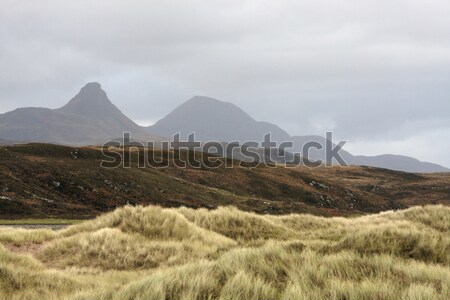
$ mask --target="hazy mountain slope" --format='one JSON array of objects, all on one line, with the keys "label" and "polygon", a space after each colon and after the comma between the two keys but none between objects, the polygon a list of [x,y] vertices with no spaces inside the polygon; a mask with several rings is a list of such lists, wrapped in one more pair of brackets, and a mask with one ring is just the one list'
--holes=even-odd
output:
[{"label": "hazy mountain slope", "polygon": [[74,97],[71,101],[61,108],[56,111],[74,115],[81,115],[92,120],[95,120],[96,124],[104,130],[109,130],[113,133],[127,131],[136,132],[142,130],[139,126],[121,112],[108,98],[106,93],[101,88],[100,84],[96,83],[90,83],[81,89],[80,93]]},{"label": "hazy mountain slope", "polygon": [[[233,104],[206,97],[196,96],[178,107],[159,121],[155,125],[148,127],[148,132],[154,135],[170,137],[179,132],[183,138],[195,131],[197,140],[202,141],[212,141],[229,142],[238,141],[242,142],[249,141],[262,141],[265,134],[271,132],[273,140],[279,142],[294,141],[294,148],[290,151],[302,152],[304,144],[312,141],[317,142],[325,148],[326,138],[319,136],[291,136],[281,128],[271,123],[255,121],[251,116]],[[412,158],[402,156],[384,155],[375,157],[361,156],[356,156],[342,149],[340,152],[341,156],[348,165],[362,165],[373,166],[409,172],[444,172],[450,170],[438,165],[422,162]],[[325,149],[318,150],[311,149],[308,156],[312,160],[320,159],[325,162]],[[302,156],[307,156],[303,152]]]},{"label": "hazy mountain slope", "polygon": [[[426,162],[423,162],[411,157],[405,156],[388,154],[376,156],[355,156],[341,148],[340,155],[348,165],[353,165],[370,166],[407,172],[423,173],[434,172],[449,172],[450,170],[440,165]],[[305,143],[312,141],[318,142],[325,148],[326,140],[324,137],[318,136],[295,136],[291,138],[294,142],[296,152],[301,152]],[[312,149],[309,153],[309,158],[313,160],[318,159],[325,161],[325,151],[324,149],[318,150]]]},{"label": "hazy mountain slope", "polygon": [[[311,160],[315,160],[319,159],[325,162],[326,158],[325,150],[326,142],[326,138],[321,136],[313,135],[309,135],[307,136],[294,136],[290,139],[294,142],[294,148],[295,152],[301,152],[303,156],[307,156]],[[348,165],[359,165],[361,161],[348,152],[343,149],[341,149],[339,153],[344,160]],[[321,149],[311,148],[308,153],[303,153],[305,143],[315,142],[320,144],[323,148]],[[333,148],[335,145],[333,143]]]},{"label": "hazy mountain slope", "polygon": [[267,132],[272,132],[274,139],[282,141],[288,139],[289,135],[284,131],[275,125],[269,123],[256,121],[241,109],[233,104],[206,97],[196,96],[178,107],[154,125],[148,128],[149,132],[155,135],[170,137],[179,132],[183,138],[194,131],[196,134],[196,138],[201,141],[217,141],[221,142],[246,141],[261,141]]},{"label": "hazy mountain slope", "polygon": [[118,108],[111,103],[106,94],[98,83],[88,83],[68,104],[58,109],[36,108],[20,108],[10,112],[0,115],[0,139],[19,141],[50,142],[62,144],[78,144],[101,143],[110,138],[121,136],[123,132],[142,132],[141,128],[120,112]]},{"label": "hazy mountain slope", "polygon": [[407,172],[419,172],[423,173],[432,172],[449,172],[450,170],[437,164],[430,163],[426,162],[422,162],[414,158],[409,157],[400,155],[395,155],[385,154],[387,155],[371,156],[355,156],[355,158],[362,162],[358,164],[360,165],[372,166],[381,168],[385,168],[395,170],[399,170]]}]

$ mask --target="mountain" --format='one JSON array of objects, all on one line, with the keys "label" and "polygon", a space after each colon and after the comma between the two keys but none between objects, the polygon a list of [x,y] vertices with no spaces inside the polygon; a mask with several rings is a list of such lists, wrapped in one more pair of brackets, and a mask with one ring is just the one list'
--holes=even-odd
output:
[{"label": "mountain", "polygon": [[106,93],[102,89],[100,83],[89,83],[83,87],[77,95],[64,106],[57,110],[59,112],[72,115],[83,116],[91,120],[95,119],[96,123],[104,130],[108,129],[114,132],[126,130],[135,131],[139,131],[140,127],[121,112],[108,98]]},{"label": "mountain", "polygon": [[[326,158],[325,150],[326,142],[326,138],[321,136],[313,135],[309,135],[305,136],[295,136],[291,137],[291,141],[293,141],[294,145],[294,151],[302,153],[303,155],[307,157],[311,160],[315,160],[319,159],[325,162]],[[338,152],[343,159],[348,165],[361,165],[361,161],[351,154],[343,149]],[[303,146],[310,142],[314,142],[319,143],[322,147],[322,149],[311,148],[308,153],[303,153]],[[334,143],[333,146],[337,146]]]},{"label": "mountain", "polygon": [[123,132],[141,133],[142,129],[127,117],[108,99],[107,95],[102,89],[100,84],[93,82],[84,86],[77,95],[64,106],[58,109],[38,108],[20,108],[13,111],[0,115],[0,138],[5,140],[43,142],[74,145],[81,144],[85,144],[102,143],[109,139],[122,136]]},{"label": "mountain", "polygon": [[[270,132],[273,140],[278,142],[293,141],[295,152],[303,152],[303,146],[306,142],[315,141],[324,146],[326,142],[325,137],[315,136],[291,136],[281,128],[271,123],[257,121],[240,108],[233,104],[202,96],[196,96],[178,107],[154,125],[146,128],[139,126],[123,114],[109,99],[99,83],[92,82],[84,86],[76,96],[60,109],[36,108],[22,108],[0,115],[0,144],[12,144],[22,142],[40,142],[70,145],[85,145],[94,144],[99,145],[113,139],[120,140],[124,132],[130,132],[134,141],[159,141],[170,138],[178,132],[183,138],[195,131],[197,141],[216,141],[225,143],[253,141],[259,142],[263,141],[265,135]],[[450,170],[438,165],[419,161],[410,157],[393,155],[367,156],[356,156],[342,149],[340,153],[346,163],[350,165],[364,165],[409,172],[446,172]],[[325,150],[312,150],[309,154],[310,159],[320,159],[325,160]]]},{"label": "mountain", "polygon": [[[186,138],[190,133],[195,132],[197,141],[216,141],[228,143],[236,141],[242,142],[249,141],[262,141],[265,134],[271,132],[273,141],[281,142],[290,141],[294,143],[293,151],[298,152],[312,160],[320,159],[325,162],[325,149],[317,150],[311,149],[307,156],[303,151],[303,145],[308,142],[314,141],[325,147],[327,141],[324,137],[312,135],[304,136],[291,136],[285,131],[279,127],[270,123],[257,121],[236,105],[208,97],[196,96],[178,107],[154,125],[147,128],[148,132],[154,135],[170,137],[179,132],[182,138]],[[371,166],[407,172],[449,172],[450,170],[439,165],[420,161],[411,157],[394,155],[368,156],[355,156],[341,148],[339,153],[348,165],[358,165]]]},{"label": "mountain", "polygon": [[232,142],[236,141],[240,142],[251,141],[261,142],[265,134],[271,131],[273,140],[282,141],[289,139],[289,135],[283,130],[276,125],[265,122],[258,122],[240,108],[233,104],[202,96],[196,96],[178,107],[162,119],[152,126],[148,127],[148,131],[152,134],[161,136],[170,137],[179,132],[181,137],[185,137],[191,133],[195,132],[197,140],[204,141]]},{"label": "mountain", "polygon": [[370,166],[395,170],[399,170],[407,172],[429,173],[432,172],[449,172],[450,170],[437,164],[430,163],[426,162],[422,162],[416,159],[407,156],[386,154],[385,155],[371,156],[355,156],[356,159],[360,161],[360,163],[354,165],[361,165]]},{"label": "mountain", "polygon": [[[411,157],[399,155],[386,154],[375,156],[356,156],[343,149],[340,149],[339,154],[348,165],[363,166],[368,166],[400,171],[407,172],[418,173],[449,172],[450,170],[440,165],[426,162],[423,162]],[[302,152],[304,144],[311,141],[318,142],[324,149],[326,144],[326,138],[319,136],[294,136],[292,139],[295,146],[294,150],[297,152]],[[312,160],[319,159],[325,162],[325,149],[320,150],[312,149],[308,156]]]}]

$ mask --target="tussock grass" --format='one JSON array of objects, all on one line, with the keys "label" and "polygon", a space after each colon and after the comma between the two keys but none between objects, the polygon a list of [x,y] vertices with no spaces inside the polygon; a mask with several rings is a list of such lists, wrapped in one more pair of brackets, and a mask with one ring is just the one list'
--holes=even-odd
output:
[{"label": "tussock grass", "polygon": [[27,243],[41,244],[44,242],[51,240],[55,237],[55,233],[51,230],[41,229],[37,229],[29,230],[17,228],[0,228],[0,243],[9,243],[13,244],[17,246]]},{"label": "tussock grass", "polygon": [[[197,210],[185,208],[172,209],[150,206],[146,207],[125,207],[58,232],[15,230],[0,231],[0,242],[6,245],[0,247],[0,299],[130,300],[173,299],[305,299],[358,300],[362,299],[397,300],[415,300],[420,299],[447,300],[450,293],[450,208],[441,206],[416,207],[407,210],[353,218],[326,218],[304,215],[268,216],[243,212],[234,208],[224,207],[211,211],[203,209]],[[17,246],[44,243],[34,256],[11,253],[6,247],[12,243]]]},{"label": "tussock grass", "polygon": [[184,216],[174,209],[165,209],[155,206],[144,207],[140,206],[135,208],[130,206],[126,206],[115,211],[115,212],[101,216],[95,220],[72,226],[60,233],[61,236],[70,236],[82,232],[91,232],[106,228],[118,228],[123,232],[129,234],[138,234],[152,240],[163,240],[182,241],[199,242],[223,248],[236,244],[233,240],[227,238],[215,232],[203,229],[188,221]]},{"label": "tussock grass", "polygon": [[124,233],[118,229],[104,228],[94,232],[81,233],[59,240],[47,245],[37,256],[43,262],[54,267],[63,268],[72,266],[98,268],[105,270],[113,269],[118,270],[124,270],[147,269],[165,266],[184,264],[194,259],[205,257],[216,253],[221,245],[212,245],[200,243],[195,241],[191,242],[183,241],[179,242],[173,241],[153,241],[137,234],[128,234]]},{"label": "tussock grass", "polygon": [[438,230],[442,232],[450,232],[450,207],[439,205],[434,206],[414,207],[409,209],[394,213],[389,213],[388,217],[395,219],[405,219],[414,222],[423,224],[434,229]]},{"label": "tussock grass", "polygon": [[333,251],[337,251],[345,249],[354,250],[362,254],[384,253],[407,258],[411,258],[428,262],[439,263],[450,265],[450,236],[428,230],[419,230],[415,228],[394,227],[392,224],[384,224],[380,225],[370,225],[352,232],[345,233],[344,238],[336,245],[329,248]]},{"label": "tussock grass", "polygon": [[36,299],[37,295],[40,297],[50,297],[61,296],[69,291],[74,291],[78,284],[68,276],[64,274],[52,271],[46,270],[41,263],[29,255],[20,255],[12,253],[0,245],[0,299]]},{"label": "tussock grass", "polygon": [[254,240],[281,239],[288,239],[295,236],[294,232],[282,225],[275,223],[269,218],[251,213],[241,211],[232,207],[221,207],[212,211],[204,209],[195,210],[186,208],[180,208],[179,212],[185,216],[188,220],[205,229],[219,233],[225,236],[241,242],[246,242]]},{"label": "tussock grass", "polygon": [[427,268],[426,264],[417,265],[413,260],[395,259],[389,256],[362,257],[356,253],[348,252],[326,255],[321,255],[312,251],[290,252],[280,244],[272,244],[258,249],[233,250],[214,262],[203,262],[159,271],[138,282],[134,282],[121,289],[119,293],[108,299],[116,300],[123,299],[260,299],[410,299],[421,299],[406,297],[420,295],[421,291],[417,290],[417,286],[426,286],[428,295],[434,295],[436,299],[446,299],[450,284],[447,267],[433,265],[431,270],[422,274],[415,272],[416,268],[420,269]]},{"label": "tussock grass", "polygon": [[0,220],[0,225],[53,225],[70,225],[80,223],[83,221],[81,220],[57,219],[23,219],[13,220],[7,219],[9,220]]}]

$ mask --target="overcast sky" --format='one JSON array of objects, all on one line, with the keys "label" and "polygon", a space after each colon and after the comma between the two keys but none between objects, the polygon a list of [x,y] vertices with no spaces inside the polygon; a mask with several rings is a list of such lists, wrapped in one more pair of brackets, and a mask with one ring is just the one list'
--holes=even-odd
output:
[{"label": "overcast sky", "polygon": [[347,149],[356,154],[403,154],[450,166],[450,0],[374,0],[248,1],[242,0],[118,1],[44,1],[0,0],[0,113],[24,106],[60,107],[73,97],[84,84],[91,81],[100,82],[112,101],[128,116],[142,125],[151,124],[194,95],[204,95],[235,103],[256,119],[276,123],[293,135],[320,134],[333,129],[337,138],[349,140]]}]

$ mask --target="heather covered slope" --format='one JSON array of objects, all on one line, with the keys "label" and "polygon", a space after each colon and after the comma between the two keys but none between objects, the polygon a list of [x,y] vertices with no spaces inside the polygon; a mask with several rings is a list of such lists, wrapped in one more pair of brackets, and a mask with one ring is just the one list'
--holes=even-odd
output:
[{"label": "heather covered slope", "polygon": [[[76,148],[42,144],[0,147],[0,217],[4,219],[19,218],[45,218],[54,217],[71,219],[88,218],[127,204],[153,204],[168,207],[215,208],[219,206],[233,205],[242,210],[268,214],[305,213],[328,216],[339,215],[357,215],[426,204],[450,204],[450,174],[414,174],[367,167],[341,167],[310,169],[306,167],[292,168],[259,166],[255,168],[239,167],[239,162],[234,161],[235,168],[178,168],[173,163],[180,163],[180,158],[200,154],[184,152],[164,169],[138,168],[135,162],[128,168],[105,169],[99,166],[103,157],[98,148]],[[155,150],[146,150],[150,156],[167,160],[168,153]],[[137,161],[137,152],[131,152],[132,161]]]},{"label": "heather covered slope", "polygon": [[242,211],[226,206],[215,210],[181,208],[141,207],[128,206],[58,232],[43,230],[0,229],[0,299],[65,299],[69,300],[94,299],[283,299],[357,299],[406,300],[421,299],[446,300],[450,291],[450,208],[442,206],[415,207],[406,210],[352,218],[326,218],[309,215],[264,216]]}]

